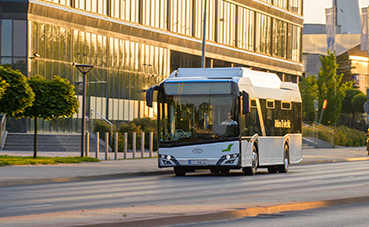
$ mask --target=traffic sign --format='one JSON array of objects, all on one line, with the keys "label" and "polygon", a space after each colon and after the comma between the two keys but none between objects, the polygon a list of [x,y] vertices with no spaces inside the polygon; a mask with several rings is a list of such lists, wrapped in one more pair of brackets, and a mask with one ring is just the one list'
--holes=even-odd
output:
[{"label": "traffic sign", "polygon": [[325,109],[327,105],[327,99],[325,99],[323,103],[323,109]]}]

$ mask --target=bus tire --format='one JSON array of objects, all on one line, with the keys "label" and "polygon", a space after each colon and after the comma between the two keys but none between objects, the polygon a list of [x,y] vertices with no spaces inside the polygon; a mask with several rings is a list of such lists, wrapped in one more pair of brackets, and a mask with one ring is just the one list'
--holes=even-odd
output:
[{"label": "bus tire", "polygon": [[255,146],[253,146],[251,160],[251,167],[247,167],[243,168],[243,170],[244,174],[249,175],[255,175],[257,170],[258,165],[259,163],[257,150]]},{"label": "bus tire", "polygon": [[289,148],[287,144],[285,144],[284,147],[283,164],[283,165],[278,166],[278,169],[279,173],[287,173],[289,168]]},{"label": "bus tire", "polygon": [[186,169],[183,167],[174,167],[174,172],[176,176],[185,176],[186,172]]}]

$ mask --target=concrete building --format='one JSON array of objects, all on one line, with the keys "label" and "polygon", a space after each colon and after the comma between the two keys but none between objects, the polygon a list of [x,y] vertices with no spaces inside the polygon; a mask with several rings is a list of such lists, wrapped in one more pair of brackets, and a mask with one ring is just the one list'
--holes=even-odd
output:
[{"label": "concrete building", "polygon": [[344,34],[360,34],[361,32],[361,19],[360,14],[361,16],[359,0],[333,0],[333,4],[336,8],[336,24],[341,27],[341,33]]},{"label": "concrete building", "polygon": [[[81,88],[82,74],[73,66],[74,62],[94,65],[94,69],[88,75],[87,100],[87,113],[90,129],[95,121],[100,119],[91,109],[113,122],[129,121],[134,118],[154,115],[153,109],[146,108],[144,100],[144,90],[166,78],[172,71],[180,67],[200,67],[203,25],[204,0],[0,0],[0,17],[1,31],[0,60],[2,65],[9,65],[28,76],[39,74],[50,80],[53,75],[59,75],[68,79],[75,85],[78,97],[81,101]],[[303,0],[207,0],[206,49],[206,67],[243,66],[258,70],[276,72],[283,81],[297,82],[302,74],[301,54],[302,46],[302,28],[303,24],[302,11]],[[39,122],[40,131],[49,132],[77,132],[81,130],[81,116],[77,113],[72,119]],[[32,131],[32,120],[28,119],[17,121],[9,119],[10,131]]]},{"label": "concrete building", "polygon": [[[335,44],[337,56],[344,54],[348,54],[351,64],[354,68],[352,71],[357,86],[365,93],[369,87],[369,74],[368,69],[369,59],[367,50],[363,51],[360,50],[361,40],[361,11],[359,1],[357,0],[348,1],[344,0],[333,0],[332,6],[336,8],[336,27]],[[327,38],[325,24],[304,24],[303,41],[303,64],[304,66],[303,73],[305,77],[309,75],[318,75],[321,66],[320,61],[321,56],[327,55]]]}]

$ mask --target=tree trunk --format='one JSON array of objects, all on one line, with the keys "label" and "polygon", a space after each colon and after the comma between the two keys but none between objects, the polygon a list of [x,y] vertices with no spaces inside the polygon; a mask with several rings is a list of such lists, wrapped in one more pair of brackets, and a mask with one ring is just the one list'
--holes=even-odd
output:
[{"label": "tree trunk", "polygon": [[37,117],[35,117],[34,120],[34,127],[35,125],[34,134],[34,153],[33,158],[37,158],[37,130],[38,132],[37,123]]}]

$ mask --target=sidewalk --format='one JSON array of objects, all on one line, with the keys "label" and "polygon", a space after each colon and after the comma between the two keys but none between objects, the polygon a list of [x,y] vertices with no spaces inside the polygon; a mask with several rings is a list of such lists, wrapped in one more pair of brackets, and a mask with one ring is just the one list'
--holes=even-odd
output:
[{"label": "sidewalk", "polygon": [[[0,187],[8,186],[34,184],[90,180],[107,179],[138,176],[152,175],[169,174],[173,174],[173,168],[168,168],[158,169],[158,158],[142,159],[131,159],[132,154],[127,155],[129,159],[121,160],[114,160],[114,153],[109,153],[110,160],[105,160],[105,153],[100,153],[99,157],[102,162],[96,163],[64,164],[52,165],[36,165],[8,166],[0,167]],[[369,160],[365,147],[353,148],[345,148],[323,149],[303,149],[303,160],[298,164],[310,164],[336,162],[346,161]],[[38,156],[79,156],[80,152],[38,152]],[[11,155],[32,156],[34,152],[0,151],[0,155]],[[136,158],[141,157],[141,152],[136,152]],[[123,159],[123,154],[119,153],[118,158]],[[95,157],[95,153],[90,153],[90,157]],[[145,157],[150,156],[146,152]]]}]

